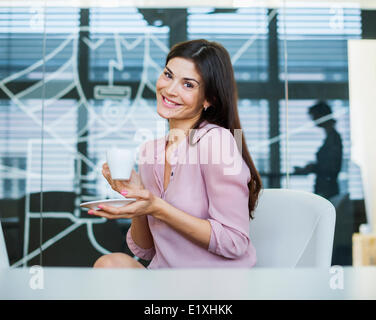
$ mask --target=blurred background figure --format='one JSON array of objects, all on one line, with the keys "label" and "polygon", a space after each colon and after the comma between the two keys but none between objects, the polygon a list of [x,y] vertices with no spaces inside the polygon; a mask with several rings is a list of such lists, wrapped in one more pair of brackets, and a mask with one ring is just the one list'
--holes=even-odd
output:
[{"label": "blurred background figure", "polygon": [[330,106],[325,101],[320,101],[309,108],[309,115],[318,127],[324,129],[326,137],[323,144],[316,153],[316,162],[312,163],[308,163],[305,167],[294,167],[295,171],[294,174],[304,174],[315,173],[316,177],[314,191],[315,193],[328,199],[340,193],[337,178],[342,166],[342,142],[341,137],[335,128],[336,121],[331,117],[332,113]]}]

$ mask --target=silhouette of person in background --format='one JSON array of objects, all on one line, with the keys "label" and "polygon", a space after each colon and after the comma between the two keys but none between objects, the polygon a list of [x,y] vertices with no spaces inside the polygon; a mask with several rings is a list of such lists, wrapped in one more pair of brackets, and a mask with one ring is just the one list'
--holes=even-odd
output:
[{"label": "silhouette of person in background", "polygon": [[323,144],[316,153],[316,162],[312,163],[308,163],[305,167],[294,167],[295,171],[294,174],[303,174],[316,173],[316,178],[314,192],[317,194],[322,196],[327,199],[339,194],[340,192],[337,179],[342,166],[342,142],[341,137],[335,128],[336,121],[333,119],[329,119],[320,123],[320,118],[327,116],[332,114],[331,107],[325,102],[321,101],[309,108],[309,114],[318,127],[325,129],[326,138]]}]

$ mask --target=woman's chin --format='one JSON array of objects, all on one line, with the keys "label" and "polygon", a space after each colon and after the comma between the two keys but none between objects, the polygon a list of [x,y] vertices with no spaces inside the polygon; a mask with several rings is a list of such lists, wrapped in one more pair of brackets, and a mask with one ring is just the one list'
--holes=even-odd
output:
[{"label": "woman's chin", "polygon": [[162,113],[158,112],[158,114],[160,117],[168,120],[169,118],[169,117]]},{"label": "woman's chin", "polygon": [[171,109],[161,106],[157,106],[157,112],[162,118],[169,119],[173,117],[176,113],[175,114],[176,109]]}]

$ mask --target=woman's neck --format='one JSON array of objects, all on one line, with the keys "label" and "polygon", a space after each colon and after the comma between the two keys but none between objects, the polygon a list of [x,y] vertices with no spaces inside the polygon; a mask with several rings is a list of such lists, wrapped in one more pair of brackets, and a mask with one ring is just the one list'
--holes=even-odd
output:
[{"label": "woman's neck", "polygon": [[197,117],[192,119],[186,120],[187,119],[181,120],[173,119],[169,119],[169,132],[170,130],[169,139],[170,143],[179,142],[186,137],[189,133],[189,131],[193,126],[199,118],[200,117]]}]

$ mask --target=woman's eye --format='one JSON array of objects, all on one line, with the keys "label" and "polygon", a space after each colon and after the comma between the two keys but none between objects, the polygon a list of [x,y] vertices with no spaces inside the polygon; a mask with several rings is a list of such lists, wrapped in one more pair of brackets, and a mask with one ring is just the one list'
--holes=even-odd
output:
[{"label": "woman's eye", "polygon": [[171,74],[169,72],[165,71],[164,70],[164,75],[168,78],[172,78]]},{"label": "woman's eye", "polygon": [[192,88],[195,86],[193,84],[189,82],[185,82],[184,85],[188,88]]}]

